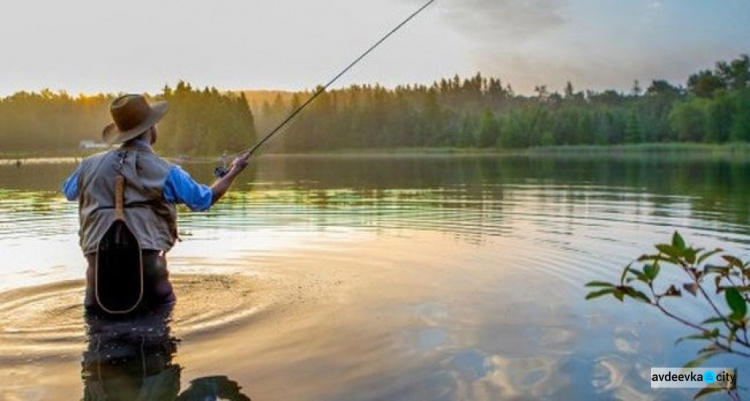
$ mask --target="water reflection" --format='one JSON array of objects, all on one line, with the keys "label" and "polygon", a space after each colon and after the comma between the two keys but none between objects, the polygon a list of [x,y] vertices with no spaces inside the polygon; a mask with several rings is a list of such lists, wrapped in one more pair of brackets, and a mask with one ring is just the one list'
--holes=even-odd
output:
[{"label": "water reflection", "polygon": [[196,400],[221,399],[242,401],[251,399],[242,393],[239,385],[225,376],[202,377],[192,380],[188,388],[180,393],[180,372],[184,368],[173,362],[180,340],[171,335],[170,323],[173,306],[169,305],[152,311],[129,317],[110,317],[89,313],[85,317],[87,329],[87,349],[83,352],[82,373],[84,401],[113,400]]},{"label": "water reflection", "polygon": [[[623,265],[678,229],[699,246],[724,248],[745,256],[750,248],[750,165],[745,161],[642,158],[614,160],[510,157],[354,158],[261,157],[224,202],[207,213],[180,215],[184,241],[169,255],[179,299],[171,327],[183,343],[164,343],[173,336],[135,337],[129,346],[132,362],[132,378],[117,379],[142,391],[144,382],[176,370],[169,397],[180,396],[179,378],[204,376],[217,370],[251,389],[258,399],[404,399],[427,400],[482,399],[686,399],[692,392],[654,393],[646,375],[650,366],[680,366],[695,355],[694,344],[673,342],[685,332],[679,327],[664,324],[655,313],[636,307],[627,310],[607,301],[586,303],[583,282],[617,279]],[[33,391],[56,392],[53,382],[80,394],[82,267],[84,263],[76,246],[77,205],[63,202],[57,187],[74,166],[67,165],[0,166],[0,248],[7,249],[0,270],[0,373],[0,388],[20,400]],[[203,377],[181,391],[184,395],[233,385],[231,380]],[[185,166],[204,183],[210,181],[211,165]],[[703,320],[702,310],[687,311],[698,320]],[[142,344],[153,354],[143,358]]]},{"label": "water reflection", "polygon": [[[508,191],[529,188],[543,189],[536,199],[569,205],[620,201],[623,196],[638,196],[650,206],[657,217],[669,212],[676,203],[684,209],[686,215],[742,225],[750,224],[750,202],[746,202],[750,189],[750,163],[746,160],[685,159],[680,157],[648,156],[619,159],[587,157],[566,158],[530,156],[508,157],[372,157],[342,158],[266,156],[257,159],[235,188],[239,192],[263,192],[269,201],[281,200],[299,205],[312,205],[324,211],[343,205],[352,205],[376,209],[380,212],[389,212],[382,202],[395,197],[403,203],[417,207],[430,206],[453,212],[475,213],[490,209],[498,211],[509,202]],[[14,166],[0,164],[0,188],[24,191],[59,191],[60,182],[74,169],[75,163],[65,164],[29,164],[20,169]],[[200,181],[207,183],[213,181],[211,164],[194,164],[183,166]],[[245,199],[235,199],[235,206],[246,207]],[[44,202],[39,202],[34,207],[43,212]]]}]

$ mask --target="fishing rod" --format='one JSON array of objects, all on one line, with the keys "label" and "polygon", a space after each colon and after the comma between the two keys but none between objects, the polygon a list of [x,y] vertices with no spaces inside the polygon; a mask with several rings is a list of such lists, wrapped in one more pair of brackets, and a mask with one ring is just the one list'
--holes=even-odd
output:
[{"label": "fishing rod", "polygon": [[[430,0],[405,19],[369,48],[326,84],[320,88],[308,99],[294,110],[279,124],[264,137],[253,146],[246,151],[251,155],[266,142],[283,128],[320,95],[324,92],[334,83],[369,54],[410,21],[432,4],[436,0]],[[215,174],[218,177],[222,177],[228,173],[226,165],[216,167]],[[242,154],[242,151],[237,154]]]}]

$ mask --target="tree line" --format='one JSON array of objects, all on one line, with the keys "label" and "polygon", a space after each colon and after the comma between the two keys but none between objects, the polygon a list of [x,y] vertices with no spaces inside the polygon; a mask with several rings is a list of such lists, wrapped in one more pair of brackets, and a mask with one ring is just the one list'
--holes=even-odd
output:
[{"label": "tree line", "polygon": [[[744,55],[730,62],[718,62],[713,70],[701,71],[689,77],[685,86],[675,86],[664,80],[655,80],[644,89],[637,80],[628,94],[609,90],[601,92],[577,91],[569,81],[562,93],[549,91],[546,86],[536,86],[534,96],[520,96],[499,79],[478,75],[468,78],[443,79],[430,85],[406,85],[390,90],[377,85],[354,86],[325,93],[294,122],[280,140],[282,150],[293,151],[416,147],[494,148],[517,149],[541,146],[589,144],[607,145],[633,143],[684,142],[721,143],[733,141],[750,141],[750,60]],[[273,102],[265,101],[256,111],[259,131],[266,131],[315,91],[295,93],[288,101],[278,96]]]},{"label": "tree line", "polygon": [[244,94],[224,94],[213,88],[195,89],[185,82],[179,82],[174,89],[167,86],[163,90],[161,97],[169,103],[170,111],[159,126],[159,130],[163,135],[163,139],[157,142],[157,149],[169,155],[215,155],[226,152],[232,152],[249,146],[255,139],[255,124],[254,117]]},{"label": "tree line", "polygon": [[[0,154],[10,154],[62,152],[74,152],[82,141],[101,141],[102,128],[111,121],[109,113],[109,105],[119,94],[78,95],[74,97],[64,92],[53,92],[49,90],[38,92],[19,92],[0,100]],[[148,97],[150,101],[165,100],[169,102],[169,112],[159,125],[160,140],[156,144],[157,150],[170,155],[216,155],[227,149],[240,149],[255,140],[255,122],[246,97],[242,94],[222,93],[214,88],[197,89],[184,82],[180,82],[173,88],[166,85],[160,94]]]},{"label": "tree line", "polygon": [[[570,81],[561,92],[552,92],[544,85],[536,86],[534,95],[520,95],[499,79],[478,74],[467,78],[456,76],[426,85],[405,85],[390,89],[377,85],[356,85],[323,93],[275,140],[271,150],[289,152],[438,147],[519,149],[540,146],[566,145],[683,142],[721,143],[750,140],[750,61],[746,54],[734,60],[717,62],[714,68],[692,74],[684,85],[676,86],[664,80],[654,80],[644,89],[637,80],[629,92],[577,90]],[[264,135],[315,91],[279,92],[273,98],[265,92],[256,100],[250,92],[227,93],[211,88],[199,89],[180,81],[174,88],[166,87],[152,98],[170,101],[170,112],[159,127],[163,139],[157,143],[163,152],[173,155],[216,155],[224,151],[233,152],[248,146],[256,139],[256,130]],[[39,93],[20,92],[0,99],[0,152],[29,151],[75,148],[81,140],[98,138],[109,118],[107,106],[116,95],[72,96],[65,93],[44,90]]]}]

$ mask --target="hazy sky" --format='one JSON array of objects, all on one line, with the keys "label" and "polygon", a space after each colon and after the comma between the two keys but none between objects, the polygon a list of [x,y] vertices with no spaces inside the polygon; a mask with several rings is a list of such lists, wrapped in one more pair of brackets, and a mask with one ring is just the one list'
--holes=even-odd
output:
[{"label": "hazy sky", "polygon": [[[25,0],[0,4],[0,95],[45,88],[73,93],[118,92],[157,92],[165,84],[173,84],[182,79],[200,87],[208,85],[223,89],[305,89],[325,82],[423,2],[419,0],[126,0]],[[480,71],[511,83],[516,92],[527,93],[536,85],[545,84],[552,90],[561,90],[568,79],[578,88],[628,90],[636,78],[645,86],[656,77],[682,85],[689,74],[750,51],[750,0],[438,0],[343,79],[342,84],[379,82],[387,86],[408,83],[426,83],[456,74],[467,75]]]}]

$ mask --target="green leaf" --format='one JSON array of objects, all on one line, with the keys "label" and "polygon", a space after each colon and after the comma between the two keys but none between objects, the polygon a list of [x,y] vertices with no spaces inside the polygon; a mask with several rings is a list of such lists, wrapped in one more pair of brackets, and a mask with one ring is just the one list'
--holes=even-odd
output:
[{"label": "green leaf", "polygon": [[706,265],[704,270],[708,273],[715,273],[725,275],[728,273],[729,269],[728,267],[724,266],[710,265]]},{"label": "green leaf", "polygon": [[657,261],[662,259],[663,258],[659,255],[646,255],[644,254],[637,259],[638,262],[651,261]]},{"label": "green leaf", "polygon": [[709,324],[722,323],[726,320],[725,319],[724,317],[714,317],[704,320],[702,323],[701,321],[701,325]]},{"label": "green leaf", "polygon": [[651,304],[653,302],[652,301],[645,293],[636,290],[635,293],[634,298],[642,300],[645,303]]},{"label": "green leaf", "polygon": [[621,284],[624,283],[626,275],[630,269],[631,264],[632,266],[632,261],[631,263],[630,263],[624,268],[620,279]]},{"label": "green leaf", "polygon": [[652,265],[648,264],[644,266],[644,275],[650,280],[652,280],[656,278],[659,273],[660,269],[658,262],[657,262]]},{"label": "green leaf", "polygon": [[588,294],[584,299],[588,300],[600,297],[607,294],[613,293],[615,290],[612,288],[608,288],[601,290],[592,292]]},{"label": "green leaf", "polygon": [[743,268],[743,263],[737,258],[733,256],[729,255],[722,255],[722,258],[727,261],[731,265],[739,268]]},{"label": "green leaf", "polygon": [[686,368],[693,368],[699,366],[712,357],[721,352],[719,351],[707,351],[709,352],[704,352],[696,358],[688,362],[682,367]]},{"label": "green leaf", "polygon": [[664,244],[657,244],[656,247],[662,253],[675,259],[679,259],[682,255],[682,250],[670,245]]},{"label": "green leaf", "polygon": [[628,287],[624,289],[626,295],[627,295],[637,300],[641,301],[645,303],[651,304],[652,302],[651,300],[646,294],[631,287]]},{"label": "green leaf", "polygon": [[724,250],[718,248],[711,251],[706,252],[700,255],[697,259],[697,264],[699,265],[709,258],[710,257]]},{"label": "green leaf", "polygon": [[740,293],[735,287],[730,287],[725,290],[726,301],[732,312],[731,318],[737,320],[741,320],[746,316],[747,312],[747,305],[745,301]]},{"label": "green leaf", "polygon": [[632,274],[639,280],[644,282],[648,282],[648,278],[647,277],[644,273],[633,268],[628,268],[627,271]]},{"label": "green leaf", "polygon": [[684,255],[687,262],[692,265],[695,264],[697,252],[698,251],[692,248],[688,248],[683,251]]},{"label": "green leaf", "polygon": [[679,258],[674,257],[670,256],[669,257],[663,256],[662,257],[660,260],[660,261],[664,261],[675,265],[680,265],[680,261]]},{"label": "green leaf", "polygon": [[720,333],[718,329],[712,329],[714,330],[704,332],[700,334],[690,335],[679,338],[675,343],[675,345],[685,340],[701,340],[712,339],[718,337]]},{"label": "green leaf", "polygon": [[585,287],[613,287],[614,285],[610,283],[598,281],[593,281],[586,284],[585,283]]},{"label": "green leaf", "polygon": [[721,391],[724,391],[724,388],[717,386],[709,386],[711,387],[706,387],[702,389],[697,393],[694,395],[693,399],[696,400],[709,394]]},{"label": "green leaf", "polygon": [[699,350],[698,353],[699,354],[713,353],[717,354],[721,352],[726,352],[726,351],[713,344],[711,344]]},{"label": "green leaf", "polygon": [[685,243],[683,239],[680,234],[676,231],[675,231],[672,238],[672,247],[673,247],[681,251],[685,250]]},{"label": "green leaf", "polygon": [[621,290],[618,289],[614,290],[613,294],[618,300],[622,302],[624,298],[625,293]]},{"label": "green leaf", "polygon": [[675,341],[675,345],[677,345],[682,342],[686,340],[702,340],[706,338],[701,334],[697,334],[695,335],[684,336],[679,338]]}]

